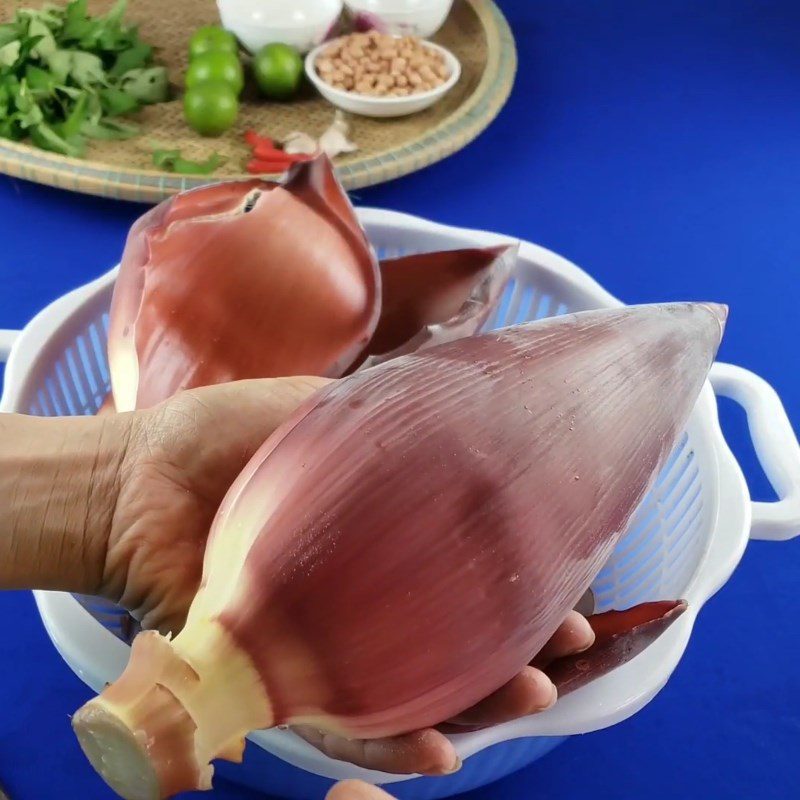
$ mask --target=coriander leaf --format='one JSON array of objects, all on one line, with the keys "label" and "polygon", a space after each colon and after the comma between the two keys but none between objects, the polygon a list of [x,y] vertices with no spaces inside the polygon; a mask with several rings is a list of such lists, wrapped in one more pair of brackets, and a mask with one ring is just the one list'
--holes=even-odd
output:
[{"label": "coriander leaf", "polygon": [[20,38],[20,33],[14,24],[5,24],[0,26],[0,48]]},{"label": "coriander leaf", "polygon": [[44,116],[24,79],[15,87],[12,90],[17,110],[12,116],[19,124],[23,128],[30,128],[43,122]]},{"label": "coriander leaf", "polygon": [[127,6],[127,0],[118,0],[103,18],[104,22],[111,25],[120,25],[124,16]]},{"label": "coriander leaf", "polygon": [[51,54],[47,60],[47,64],[51,73],[60,84],[64,84],[68,78],[72,61],[70,52],[66,50],[57,50]]},{"label": "coriander leaf", "polygon": [[158,167],[166,167],[176,159],[180,157],[180,150],[175,150],[157,149],[152,152],[152,157],[154,165]]},{"label": "coriander leaf", "polygon": [[151,61],[153,50],[151,46],[139,42],[119,53],[113,66],[109,72],[109,76],[113,78],[120,77],[131,70],[147,66]]},{"label": "coriander leaf", "polygon": [[87,19],[88,15],[88,0],[71,0],[67,5],[65,11],[66,24],[74,21]]},{"label": "coriander leaf", "polygon": [[94,23],[87,19],[75,19],[66,23],[61,33],[60,41],[68,44],[81,43],[90,36],[94,28]]},{"label": "coriander leaf", "polygon": [[72,100],[77,100],[80,96],[84,94],[86,90],[73,87],[62,84],[58,84],[56,88],[58,93],[62,93]]},{"label": "coriander leaf", "polygon": [[32,18],[28,28],[28,36],[33,37],[40,37],[40,39],[31,50],[31,52],[46,61],[58,48],[55,39],[49,27],[40,18]]},{"label": "coriander leaf", "polygon": [[152,155],[154,165],[168,172],[191,175],[209,175],[225,163],[225,158],[214,152],[209,158],[201,162],[184,159],[179,150],[155,150]]},{"label": "coriander leaf", "polygon": [[38,105],[34,105],[23,110],[19,110],[10,116],[22,129],[30,129],[40,124],[44,121],[44,116]]},{"label": "coriander leaf", "polygon": [[80,85],[85,86],[105,82],[105,73],[101,59],[97,56],[90,53],[75,50],[70,52],[70,66],[69,75]]},{"label": "coriander leaf", "polygon": [[81,133],[90,138],[105,140],[123,140],[138,135],[140,129],[136,125],[116,119],[105,119],[99,123],[85,122],[81,128]]},{"label": "coriander leaf", "polygon": [[18,62],[21,63],[26,61],[31,58],[36,59],[38,58],[34,52],[37,45],[42,40],[42,36],[31,36],[25,35],[20,40],[20,53],[18,58]]},{"label": "coriander leaf", "polygon": [[65,41],[79,41],[88,33],[91,28],[93,23],[89,20],[87,0],[75,0],[67,5],[65,12],[64,26],[61,32],[61,38]]},{"label": "coriander leaf", "polygon": [[121,24],[127,5],[127,0],[119,0],[105,16],[97,20],[97,25],[95,33],[95,42],[97,47],[109,53],[113,53],[126,49],[137,40],[136,33]]},{"label": "coriander leaf", "polygon": [[61,136],[46,123],[42,123],[33,127],[30,132],[32,141],[39,147],[43,149],[52,151],[63,155],[75,157],[81,157],[85,152],[85,144],[82,139],[74,139],[70,141]]},{"label": "coriander leaf", "polygon": [[19,57],[21,49],[21,42],[18,40],[13,40],[0,47],[0,66],[10,67],[15,64]]},{"label": "coriander leaf", "polygon": [[10,91],[4,83],[0,83],[0,124],[1,124],[10,118],[15,108]]},{"label": "coriander leaf", "polygon": [[0,90],[0,94],[7,99],[13,100],[15,104],[17,95],[20,90],[20,83],[16,76],[12,74],[7,74],[2,80],[2,90]]},{"label": "coriander leaf", "polygon": [[25,135],[25,133],[15,120],[10,117],[0,118],[0,137],[12,140],[13,141],[19,141],[23,139]]},{"label": "coriander leaf", "polygon": [[60,127],[60,132],[63,137],[68,140],[81,132],[81,127],[87,119],[89,95],[84,91],[78,98],[69,114],[64,122]]},{"label": "coriander leaf", "polygon": [[120,88],[131,95],[142,103],[149,104],[164,102],[169,98],[169,86],[166,68],[159,66],[149,68],[128,70],[120,79]]},{"label": "coriander leaf", "polygon": [[112,87],[99,90],[99,96],[103,110],[108,116],[112,117],[132,113],[139,110],[141,104],[129,93]]},{"label": "coriander leaf", "polygon": [[28,64],[25,70],[25,79],[32,92],[38,97],[42,96],[46,97],[52,94],[58,86],[58,82],[53,74],[32,64]]},{"label": "coriander leaf", "polygon": [[137,27],[125,23],[126,0],[104,3],[108,9],[104,15],[91,16],[88,0],[61,0],[65,5],[45,5],[40,9],[19,9],[11,23],[0,24],[0,136],[17,140],[29,137],[36,146],[68,155],[80,155],[85,152],[87,138],[120,139],[139,133],[138,126],[121,120],[121,116],[138,111],[143,103],[159,102],[169,97],[169,87],[166,69],[153,66],[153,48],[140,40]]},{"label": "coriander leaf", "polygon": [[18,13],[18,17],[31,20],[36,19],[45,25],[54,35],[59,31],[63,24],[64,12],[59,7],[51,5],[46,5],[40,9],[21,9]]}]

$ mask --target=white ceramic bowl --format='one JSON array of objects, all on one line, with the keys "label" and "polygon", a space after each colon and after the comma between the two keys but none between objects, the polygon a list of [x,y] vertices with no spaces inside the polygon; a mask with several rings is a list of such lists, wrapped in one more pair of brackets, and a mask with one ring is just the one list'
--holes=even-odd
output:
[{"label": "white ceramic bowl", "polygon": [[429,91],[403,97],[375,97],[335,88],[325,82],[318,73],[315,66],[316,59],[329,43],[318,46],[307,55],[305,62],[305,70],[309,79],[316,87],[326,100],[344,111],[368,117],[385,118],[406,116],[428,108],[444,97],[457,83],[461,74],[461,65],[457,58],[448,50],[427,40],[424,45],[441,53],[444,57],[450,73],[449,77],[441,86]]},{"label": "white ceramic bowl", "polygon": [[363,14],[371,16],[380,30],[397,35],[412,35],[427,39],[442,27],[453,5],[453,0],[345,0],[346,7],[354,14]]},{"label": "white ceramic bowl", "polygon": [[251,53],[255,53],[267,44],[278,42],[290,45],[305,53],[323,41],[341,14],[343,7],[342,0],[216,0],[223,27],[232,32]]}]

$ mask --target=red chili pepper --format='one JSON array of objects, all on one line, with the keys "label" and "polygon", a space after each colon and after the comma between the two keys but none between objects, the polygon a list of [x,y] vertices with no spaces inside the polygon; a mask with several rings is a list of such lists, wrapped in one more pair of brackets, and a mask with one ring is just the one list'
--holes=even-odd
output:
[{"label": "red chili pepper", "polygon": [[263,145],[270,148],[274,148],[274,143],[271,138],[259,135],[254,129],[249,129],[244,133],[244,138],[246,142],[252,149],[260,145]]},{"label": "red chili pepper", "polygon": [[280,161],[272,160],[262,160],[254,158],[248,162],[247,167],[248,174],[279,174],[288,170],[293,164],[284,160]]},{"label": "red chili pepper", "polygon": [[260,144],[253,149],[253,156],[258,160],[277,161],[285,161],[288,163],[295,163],[307,160],[311,157],[304,154],[289,154],[282,150],[277,149],[273,147],[267,147],[262,144]]}]

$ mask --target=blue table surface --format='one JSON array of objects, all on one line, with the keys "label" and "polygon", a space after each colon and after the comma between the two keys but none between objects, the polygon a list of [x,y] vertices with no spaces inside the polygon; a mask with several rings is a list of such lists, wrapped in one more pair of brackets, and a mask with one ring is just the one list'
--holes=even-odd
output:
[{"label": "blue table surface", "polygon": [[[415,175],[356,194],[356,202],[411,212],[449,223],[494,230],[535,241],[570,258],[627,302],[709,298],[730,303],[732,314],[721,358],[757,371],[778,390],[796,426],[800,421],[800,372],[797,355],[800,296],[800,6],[794,0],[642,2],[638,0],[507,0],[501,3],[519,41],[520,71],[512,99],[492,127],[464,151]],[[705,607],[682,663],[664,691],[641,714],[611,730],[574,739],[531,767],[469,796],[473,800],[492,798],[792,798],[800,796],[800,634],[797,624],[800,540],[787,543],[752,543],[731,582]],[[85,763],[70,732],[68,717],[90,694],[54,652],[40,624],[29,593],[0,595],[0,779],[14,800],[78,797],[90,800],[112,797]],[[50,301],[117,263],[127,229],[143,207],[70,194],[2,177],[0,181],[0,327],[19,328]],[[723,405],[723,423],[757,500],[773,496],[752,452],[742,411]],[[252,800],[252,793],[221,785],[213,796],[224,800]]]}]

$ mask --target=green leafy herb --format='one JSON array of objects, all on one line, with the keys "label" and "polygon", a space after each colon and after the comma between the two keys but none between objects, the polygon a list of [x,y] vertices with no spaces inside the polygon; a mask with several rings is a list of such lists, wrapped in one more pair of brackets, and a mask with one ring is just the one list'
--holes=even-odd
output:
[{"label": "green leafy herb", "polygon": [[30,133],[32,141],[40,148],[58,153],[64,155],[76,157],[82,157],[85,151],[85,144],[81,138],[74,138],[70,141],[59,134],[46,123],[40,123],[31,129]]},{"label": "green leafy herb", "polygon": [[209,158],[202,162],[194,161],[183,158],[179,150],[155,150],[152,155],[154,166],[169,172],[191,175],[210,175],[225,163],[225,158],[214,152]]},{"label": "green leafy herb", "polygon": [[80,135],[82,127],[87,120],[89,112],[89,102],[87,94],[81,94],[75,103],[68,117],[60,127],[61,133],[64,138],[69,140]]},{"label": "green leafy herb", "polygon": [[144,104],[149,104],[163,102],[168,98],[169,90],[167,73],[164,67],[157,66],[145,69],[132,69],[125,73],[120,80],[121,89]]},{"label": "green leafy herb", "polygon": [[45,60],[58,49],[54,36],[49,27],[39,18],[31,18],[27,32],[29,37],[38,39],[31,50],[31,54]]},{"label": "green leafy herb", "polygon": [[138,134],[137,126],[120,118],[140,110],[142,106],[167,101],[170,93],[166,68],[154,64],[153,48],[140,39],[137,28],[124,22],[127,0],[118,0],[103,16],[91,16],[87,0],[70,0],[66,5],[18,10],[11,22],[0,25],[0,137],[18,140],[28,137],[36,146],[69,156],[83,156],[88,139],[124,139]]},{"label": "green leafy herb", "polygon": [[131,138],[139,133],[139,128],[136,126],[117,119],[105,119],[100,122],[96,123],[90,121],[83,124],[80,131],[89,138],[104,140],[122,140]]},{"label": "green leafy herb", "polygon": [[131,113],[137,111],[140,107],[139,101],[128,92],[114,88],[106,88],[99,91],[100,100],[104,113],[110,117],[114,117]]},{"label": "green leafy herb", "polygon": [[70,75],[78,85],[87,88],[103,84],[105,80],[105,74],[102,61],[99,57],[91,53],[80,51],[72,51],[70,55]]},{"label": "green leafy herb", "polygon": [[153,47],[140,42],[124,50],[118,54],[113,66],[109,71],[109,76],[112,78],[120,77],[130,70],[143,68],[152,62]]},{"label": "green leafy herb", "polygon": [[14,24],[2,24],[0,27],[0,48],[7,44],[18,40],[18,32]]},{"label": "green leafy herb", "polygon": [[0,47],[0,67],[9,67],[13,66],[19,57],[21,48],[21,44],[19,40],[13,40]]},{"label": "green leafy herb", "polygon": [[35,66],[32,64],[28,64],[25,71],[25,79],[28,86],[37,97],[49,97],[54,93],[58,85],[57,79],[48,71]]}]

